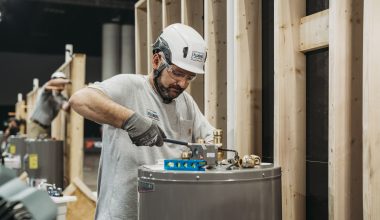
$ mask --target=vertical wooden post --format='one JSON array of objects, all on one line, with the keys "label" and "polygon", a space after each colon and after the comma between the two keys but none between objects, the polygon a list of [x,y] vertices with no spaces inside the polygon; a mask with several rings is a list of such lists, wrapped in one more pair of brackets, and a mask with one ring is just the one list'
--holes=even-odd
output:
[{"label": "vertical wooden post", "polygon": [[[26,107],[25,100],[23,100],[22,95],[22,93],[19,93],[18,96],[17,100],[18,100],[15,106],[15,118],[19,120],[22,119],[22,120],[26,120]],[[26,134],[26,129],[25,125],[21,125],[23,126],[20,126],[20,133],[22,134]]]},{"label": "vertical wooden post", "polygon": [[[51,127],[51,137],[57,140],[65,140],[66,138],[66,113],[65,111],[61,109],[56,117],[52,122]],[[57,71],[65,72],[68,77],[67,73],[70,72],[70,63],[72,59],[73,49],[73,45],[69,44],[68,43],[65,47],[65,62]],[[67,97],[67,89],[68,91],[67,87],[64,92],[63,90],[63,95]]]},{"label": "vertical wooden post", "polygon": [[380,49],[380,1],[376,0],[366,0],[364,3],[364,19],[363,62],[363,73],[364,77],[363,90],[364,99],[363,100],[363,200],[364,208],[363,212],[364,220],[371,220],[380,219],[380,148],[379,149],[380,141],[380,73],[379,51]]},{"label": "vertical wooden post", "polygon": [[361,109],[362,99],[361,87],[362,81],[362,20],[363,0],[341,0],[330,2],[329,41],[329,152],[329,176],[328,180],[329,196],[329,220],[347,219],[346,220],[362,219],[362,148],[362,113]]},{"label": "vertical wooden post", "polygon": [[135,63],[136,69],[136,73],[142,74],[146,74],[148,73],[147,62],[147,28],[147,5],[146,0],[140,0],[139,2],[135,4],[135,47],[136,65]]},{"label": "vertical wooden post", "polygon": [[162,28],[164,28],[171,24],[176,23],[180,23],[181,21],[181,0],[163,0],[162,3]]},{"label": "vertical wooden post", "polygon": [[30,128],[30,118],[36,102],[37,100],[38,94],[40,89],[38,87],[38,79],[37,81],[37,85],[34,86],[33,90],[28,93],[26,97],[27,109],[27,113],[26,118],[27,116],[26,124],[27,122],[26,129],[27,130],[26,133],[27,135],[31,133]]},{"label": "vertical wooden post", "polygon": [[262,52],[261,43],[261,0],[248,0],[244,1],[235,1],[235,71],[236,76],[235,79],[236,83],[235,98],[236,102],[235,129],[235,141],[238,152],[243,155],[253,153],[261,156],[262,148],[262,64],[261,56]]},{"label": "vertical wooden post", "polygon": [[[70,181],[77,177],[81,179],[83,178],[83,152],[84,124],[84,120],[82,116],[81,116],[72,109],[71,108],[68,122],[67,141],[67,147],[70,160],[69,163],[69,173]],[[69,97],[78,90],[84,87],[85,79],[85,62],[86,56],[83,54],[75,54],[71,66],[71,74],[70,78],[72,83],[71,88],[69,91]]]},{"label": "vertical wooden post", "polygon": [[[203,35],[204,24],[203,17],[203,9],[204,7],[203,0],[181,0],[181,22],[192,27],[202,35]],[[196,102],[201,111],[204,112],[204,75],[198,75],[194,82],[191,83],[187,89],[187,90],[192,96]]]},{"label": "vertical wooden post", "polygon": [[305,182],[306,176],[306,84],[306,66],[305,55],[299,52],[299,25],[300,19],[305,15],[306,5],[306,0],[275,0],[274,5],[274,68],[275,72],[274,81],[274,140],[274,160],[275,164],[280,165],[282,170],[282,210],[283,220],[302,220],[306,219],[306,186]]},{"label": "vertical wooden post", "polygon": [[147,0],[147,53],[147,66],[148,66],[147,70],[149,74],[152,70],[152,48],[151,46],[155,41],[161,32],[162,30],[162,2],[159,0]]},{"label": "vertical wooden post", "polygon": [[[217,128],[221,128],[223,131],[227,131],[227,122],[226,118],[227,112],[227,94],[226,89],[227,85],[226,44],[227,39],[226,28],[226,0],[220,1],[204,1],[205,5],[205,38],[208,49],[206,64],[205,85],[205,114],[210,123]],[[224,138],[223,145],[226,145],[226,138]]]}]

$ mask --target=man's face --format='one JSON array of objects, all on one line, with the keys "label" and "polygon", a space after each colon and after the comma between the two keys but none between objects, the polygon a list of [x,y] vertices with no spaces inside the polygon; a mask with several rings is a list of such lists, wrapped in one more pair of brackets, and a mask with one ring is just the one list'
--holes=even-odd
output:
[{"label": "man's face", "polygon": [[194,80],[196,76],[197,75],[193,73],[182,69],[174,65],[172,65],[169,67],[164,69],[161,74],[157,81],[158,87],[158,88],[165,99],[170,100],[172,100],[176,98],[187,88],[190,83],[190,82]]}]

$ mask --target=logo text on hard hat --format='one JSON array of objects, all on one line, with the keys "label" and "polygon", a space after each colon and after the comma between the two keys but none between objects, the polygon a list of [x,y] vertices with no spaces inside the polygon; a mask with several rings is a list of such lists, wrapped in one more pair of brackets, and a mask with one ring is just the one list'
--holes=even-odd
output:
[{"label": "logo text on hard hat", "polygon": [[191,60],[199,62],[203,62],[204,60],[205,53],[200,52],[196,51],[193,51],[192,53]]}]

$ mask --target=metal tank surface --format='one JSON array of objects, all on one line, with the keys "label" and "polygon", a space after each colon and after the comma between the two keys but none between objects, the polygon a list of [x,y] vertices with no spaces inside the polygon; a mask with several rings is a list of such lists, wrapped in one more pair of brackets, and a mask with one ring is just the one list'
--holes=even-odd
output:
[{"label": "metal tank surface", "polygon": [[35,186],[39,184],[42,180],[46,180],[49,184],[56,184],[56,186],[62,188],[63,186],[63,160],[64,156],[63,145],[63,141],[52,140],[48,139],[26,139],[27,155],[27,163],[26,170],[30,178],[30,185]]},{"label": "metal tank surface", "polygon": [[8,152],[13,155],[12,156],[17,158],[19,161],[19,165],[17,171],[18,174],[21,174],[25,169],[25,165],[23,161],[23,159],[26,153],[26,145],[25,141],[26,137],[20,136],[10,136],[9,139],[9,145]]},{"label": "metal tank surface", "polygon": [[163,165],[149,165],[141,166],[138,170],[138,220],[195,220],[209,220],[213,219],[224,220],[280,220],[282,212],[281,209],[281,168],[269,164],[258,167],[249,169],[221,170],[216,169],[203,171],[172,171],[164,170]]}]

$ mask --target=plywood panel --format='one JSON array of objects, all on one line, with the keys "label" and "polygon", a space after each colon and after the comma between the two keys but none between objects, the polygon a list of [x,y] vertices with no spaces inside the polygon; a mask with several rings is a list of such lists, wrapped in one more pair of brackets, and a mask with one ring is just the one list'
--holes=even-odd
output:
[{"label": "plywood panel", "polygon": [[362,219],[362,151],[362,121],[361,117],[362,99],[361,89],[362,81],[362,16],[363,5],[362,0],[342,0],[338,1],[330,1],[329,17],[329,118],[329,181],[328,185],[329,189],[329,219]]},{"label": "plywood panel", "polygon": [[305,165],[306,143],[306,134],[305,130],[306,126],[306,72],[305,55],[299,52],[299,42],[300,30],[299,23],[300,19],[305,16],[305,10],[306,6],[304,0],[275,0],[274,7],[274,68],[275,72],[274,103],[274,163],[281,166],[282,172],[282,212],[284,220],[304,220],[306,217],[305,202],[306,187],[305,185],[306,169]]},{"label": "plywood panel", "polygon": [[364,17],[363,62],[363,73],[364,77],[363,90],[363,171],[363,202],[364,208],[363,212],[364,220],[371,220],[380,219],[380,148],[380,110],[380,63],[378,58],[378,54],[380,50],[380,1],[376,0],[366,0],[364,3]]},{"label": "plywood panel", "polygon": [[257,0],[249,0],[245,1],[235,1],[235,65],[235,77],[236,85],[235,98],[236,102],[235,129],[235,141],[238,152],[243,155],[248,154],[253,154],[262,156],[262,58],[261,37],[262,33],[261,26],[261,1]]},{"label": "plywood panel", "polygon": [[[227,128],[227,122],[226,118],[227,114],[227,94],[226,90],[227,80],[227,65],[226,48],[227,50],[226,42],[227,38],[226,29],[227,29],[226,22],[226,1],[205,1],[205,38],[208,49],[205,72],[206,70],[205,79],[205,115],[208,120],[214,127],[219,128],[226,132]],[[223,143],[225,146],[226,140],[224,137]]]}]

